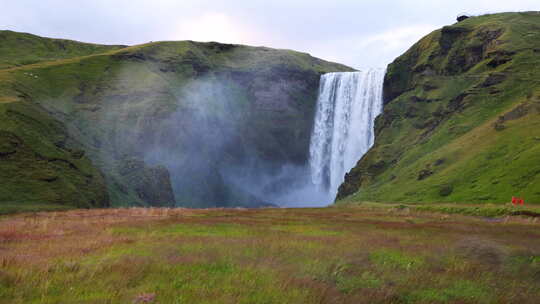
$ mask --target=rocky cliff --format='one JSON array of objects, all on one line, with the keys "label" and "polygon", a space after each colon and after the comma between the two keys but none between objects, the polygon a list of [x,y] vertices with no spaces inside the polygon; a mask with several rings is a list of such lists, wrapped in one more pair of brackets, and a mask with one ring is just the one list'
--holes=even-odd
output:
[{"label": "rocky cliff", "polygon": [[385,106],[383,113],[376,121],[376,143],[348,175],[338,194],[338,199],[345,201],[501,203],[509,201],[512,196],[523,196],[527,202],[540,202],[540,12],[495,14],[474,17],[433,32],[422,39],[389,65],[384,85]]},{"label": "rocky cliff", "polygon": [[87,44],[72,41],[44,38],[26,34],[2,31],[0,35],[0,133],[2,140],[0,148],[0,202],[19,203],[52,203],[78,206],[141,205],[228,206],[252,206],[266,204],[255,193],[251,193],[240,178],[232,183],[226,178],[248,176],[260,167],[273,168],[277,164],[301,165],[306,162],[311,128],[320,75],[326,72],[352,70],[347,67],[325,61],[294,51],[213,43],[200,43],[189,41],[152,43],[130,47]]}]

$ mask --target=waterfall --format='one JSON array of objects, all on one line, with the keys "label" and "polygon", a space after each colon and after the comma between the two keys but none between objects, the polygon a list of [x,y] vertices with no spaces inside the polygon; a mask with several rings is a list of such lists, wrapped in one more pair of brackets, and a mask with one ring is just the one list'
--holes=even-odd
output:
[{"label": "waterfall", "polygon": [[382,88],[385,71],[381,69],[370,69],[362,72],[332,73],[325,74],[321,78],[314,125],[310,146],[310,166],[312,183],[320,191],[327,194],[326,200],[330,203],[335,199],[339,186],[344,180],[344,175],[354,167],[358,161],[374,143],[374,120],[382,111]]}]

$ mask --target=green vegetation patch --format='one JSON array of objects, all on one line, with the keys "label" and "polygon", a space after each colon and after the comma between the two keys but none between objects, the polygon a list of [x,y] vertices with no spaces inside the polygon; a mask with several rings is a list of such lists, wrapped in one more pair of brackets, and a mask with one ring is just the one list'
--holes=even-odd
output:
[{"label": "green vegetation patch", "polygon": [[91,55],[120,49],[125,46],[111,45],[112,46],[78,42],[70,40],[45,38],[30,34],[10,31],[0,31],[0,39],[2,42],[0,45],[0,69],[34,64],[46,61],[51,61]]},{"label": "green vegetation patch", "polygon": [[478,284],[467,280],[458,280],[449,286],[433,289],[425,289],[412,292],[404,298],[407,303],[486,303],[493,303],[493,299],[492,295],[487,287]]},{"label": "green vegetation patch", "polygon": [[420,211],[437,212],[449,214],[458,214],[474,216],[491,217],[497,217],[513,215],[520,215],[527,216],[540,217],[540,213],[538,208],[517,207],[508,207],[486,206],[468,206],[460,205],[454,206],[442,205],[417,205],[411,208]]},{"label": "green vegetation patch", "polygon": [[325,227],[310,225],[277,225],[272,227],[272,230],[282,232],[297,234],[307,236],[331,236],[342,235],[348,233],[345,231],[340,231],[335,229],[337,228],[328,226],[326,230]]},{"label": "green vegetation patch", "polygon": [[424,261],[422,257],[409,255],[399,251],[382,249],[381,250],[377,250],[370,253],[370,261],[378,266],[398,269],[403,270],[413,270],[423,265]]},{"label": "green vegetation patch", "polygon": [[373,289],[381,287],[383,283],[383,280],[379,278],[369,271],[365,271],[360,274],[354,275],[342,275],[337,277],[336,281],[336,285],[338,290],[346,294],[355,292],[359,289]]},{"label": "green vegetation patch", "polygon": [[227,224],[229,223],[207,225],[188,223],[142,227],[116,227],[111,229],[112,234],[125,235],[133,235],[149,237],[170,237],[174,236],[183,237],[242,237],[254,233],[249,228],[243,225],[235,224]]}]

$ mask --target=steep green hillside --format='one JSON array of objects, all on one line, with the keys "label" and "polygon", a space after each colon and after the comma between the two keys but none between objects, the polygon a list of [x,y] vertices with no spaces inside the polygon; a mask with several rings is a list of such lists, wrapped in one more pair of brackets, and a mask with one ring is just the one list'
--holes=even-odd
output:
[{"label": "steep green hillside", "polygon": [[95,168],[66,131],[64,126],[41,109],[24,101],[16,102],[4,102],[0,101],[0,203],[0,213],[5,209],[23,209],[27,206],[34,208],[44,203],[50,207],[68,204],[81,208],[90,207],[104,207],[109,205],[109,199],[101,172]]},{"label": "steep green hillside", "polygon": [[501,203],[508,202],[512,196],[521,196],[529,203],[540,203],[540,12],[485,15],[471,18],[436,31],[425,37],[389,65],[384,85],[385,105],[384,112],[376,121],[376,143],[346,178],[345,183],[340,187],[339,198],[345,201],[420,202],[480,202]]},{"label": "steep green hillside", "polygon": [[[108,195],[111,205],[170,205],[176,202],[185,206],[228,206],[265,204],[257,196],[244,189],[241,184],[228,184],[224,177],[225,171],[256,159],[261,159],[269,166],[275,163],[304,164],[307,157],[310,131],[320,75],[326,72],[352,70],[348,67],[323,61],[305,54],[292,51],[224,44],[183,41],[153,43],[114,50],[104,49],[104,53],[0,69],[0,109],[25,105],[30,110],[39,110],[42,117],[35,118],[35,124],[13,129],[6,120],[0,120],[0,130],[21,138],[23,132],[40,132],[39,139],[31,138],[23,139],[31,154],[54,142],[56,134],[40,127],[44,120],[54,121],[69,139],[70,145],[60,146],[67,158],[75,151],[76,156],[93,164],[92,170],[103,173],[107,191],[90,188],[88,184],[69,186],[85,197],[86,188],[96,195]],[[33,201],[54,202],[37,187],[24,183],[18,188],[1,184],[0,201],[20,202]],[[24,181],[34,169],[14,170],[32,162],[22,157],[13,157],[1,161],[8,169],[2,173],[15,181]],[[62,194],[64,187],[59,181],[66,180],[76,184],[77,179],[64,176],[64,172],[52,168],[59,178],[42,185],[63,199],[58,203],[76,205],[78,199]],[[12,44],[12,51],[0,53],[0,61],[13,62],[11,55],[17,52],[18,44]],[[75,54],[86,47],[77,45],[68,54]]]}]

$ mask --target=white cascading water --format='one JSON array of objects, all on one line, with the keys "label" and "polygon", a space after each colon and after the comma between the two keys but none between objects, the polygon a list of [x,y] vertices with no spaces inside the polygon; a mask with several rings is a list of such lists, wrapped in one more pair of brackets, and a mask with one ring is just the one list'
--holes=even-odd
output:
[{"label": "white cascading water", "polygon": [[385,69],[369,69],[360,72],[330,73],[323,75],[321,79],[315,119],[310,146],[310,165],[312,181],[319,191],[328,195],[326,199],[330,203],[335,199],[339,186],[343,183],[345,174],[350,171],[374,143],[374,120],[382,112],[382,88]]}]

